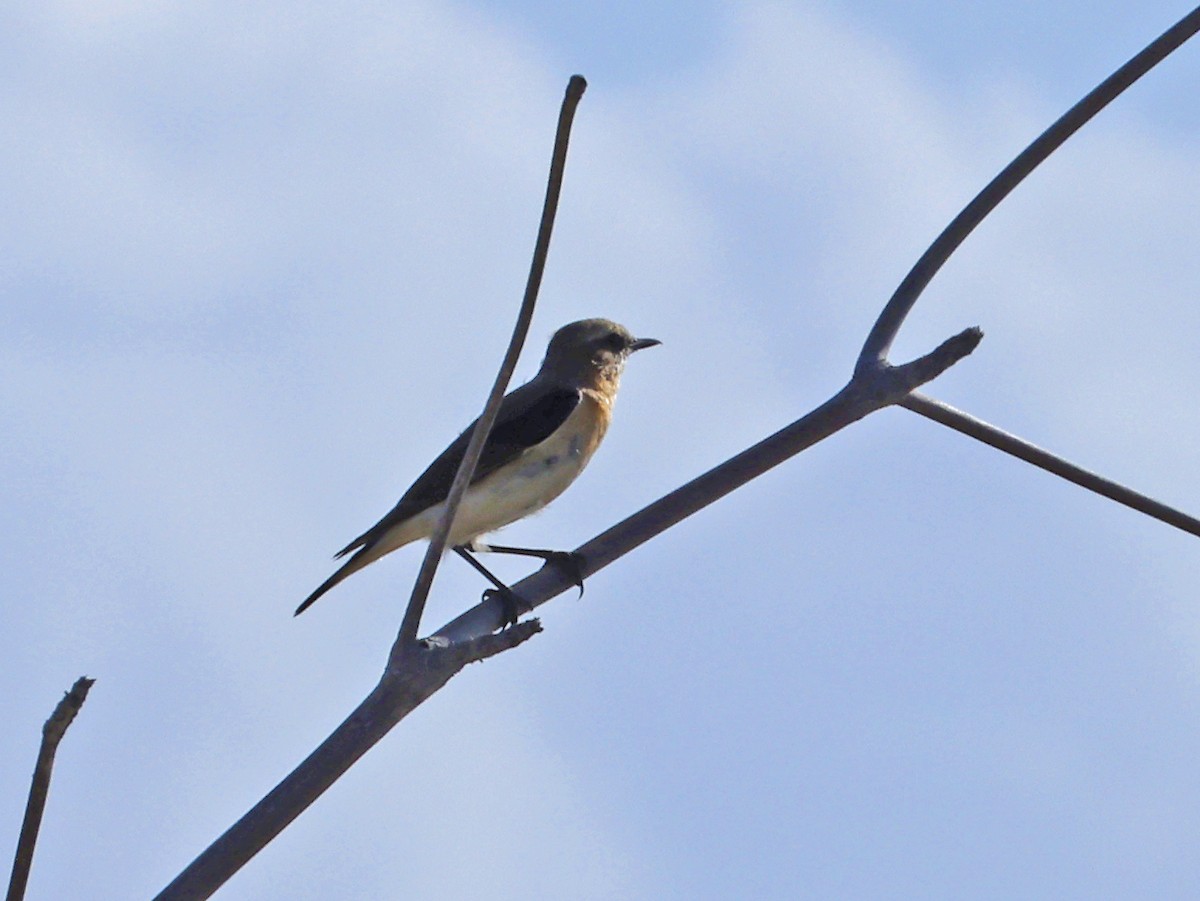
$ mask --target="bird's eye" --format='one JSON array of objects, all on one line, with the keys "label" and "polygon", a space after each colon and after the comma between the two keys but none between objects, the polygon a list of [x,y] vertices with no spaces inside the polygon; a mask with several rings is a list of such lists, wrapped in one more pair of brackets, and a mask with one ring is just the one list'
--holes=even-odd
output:
[{"label": "bird's eye", "polygon": [[625,343],[623,336],[616,332],[610,332],[605,338],[603,342],[605,347],[613,351],[619,351],[624,349]]}]

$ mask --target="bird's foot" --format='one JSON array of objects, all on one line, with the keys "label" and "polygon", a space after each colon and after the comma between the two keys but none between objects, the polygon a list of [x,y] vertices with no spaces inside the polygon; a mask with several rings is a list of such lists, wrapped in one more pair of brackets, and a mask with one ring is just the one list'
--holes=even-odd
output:
[{"label": "bird's foot", "polygon": [[557,565],[579,590],[581,599],[584,592],[584,584],[583,569],[584,559],[582,555],[572,551],[549,551],[545,557],[546,565]]},{"label": "bird's foot", "polygon": [[483,602],[489,602],[495,599],[500,603],[503,619],[502,628],[507,628],[517,623],[521,614],[525,611],[526,604],[517,594],[507,587],[489,588],[483,592],[482,597]]},{"label": "bird's foot", "polygon": [[[579,586],[581,598],[584,592],[583,570],[584,556],[576,552],[541,549],[535,549],[485,544],[479,541],[473,541],[470,546],[470,550],[539,558],[543,560],[545,565],[556,565],[564,572],[574,585]],[[500,582],[483,568],[468,552],[468,547],[455,547],[456,551],[487,577],[499,588]]]}]

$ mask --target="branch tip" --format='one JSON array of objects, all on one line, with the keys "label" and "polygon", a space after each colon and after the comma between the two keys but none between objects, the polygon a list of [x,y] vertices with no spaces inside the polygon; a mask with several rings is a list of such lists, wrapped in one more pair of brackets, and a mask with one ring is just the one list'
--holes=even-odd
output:
[{"label": "branch tip", "polygon": [[904,388],[907,393],[936,378],[974,351],[983,338],[983,332],[979,327],[973,326],[945,340],[931,352],[908,363],[895,367],[893,371],[895,377]]},{"label": "branch tip", "polygon": [[69,726],[85,702],[91,687],[96,680],[82,675],[63,696],[43,726],[43,736],[55,736],[58,740]]},{"label": "branch tip", "polygon": [[535,617],[510,626],[499,632],[451,645],[446,652],[461,656],[461,665],[478,662],[503,652],[517,647],[542,631],[543,627],[539,618]]},{"label": "branch tip", "polygon": [[984,336],[983,330],[978,326],[972,326],[946,340],[934,353],[945,348],[948,353],[957,355],[957,359],[961,359],[974,351],[981,342]]},{"label": "branch tip", "polygon": [[42,737],[14,859],[7,895],[8,901],[23,901],[43,816],[57,748],[84,702],[95,680],[84,676],[78,679],[58,703],[43,726]]}]

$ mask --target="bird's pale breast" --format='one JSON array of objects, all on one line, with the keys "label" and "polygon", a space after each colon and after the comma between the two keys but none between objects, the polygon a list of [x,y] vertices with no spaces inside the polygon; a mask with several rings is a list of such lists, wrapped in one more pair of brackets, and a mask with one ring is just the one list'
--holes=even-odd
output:
[{"label": "bird's pale breast", "polygon": [[583,399],[564,424],[547,439],[523,452],[517,459],[488,475],[469,490],[459,510],[451,536],[451,544],[459,544],[507,525],[540,509],[560,495],[579,476],[604,437],[611,415],[608,400],[585,390]]},{"label": "bird's pale breast", "polygon": [[[584,388],[582,400],[563,425],[542,442],[524,451],[518,458],[494,471],[468,489],[459,508],[449,539],[449,545],[462,544],[507,525],[542,508],[561,494],[583,470],[603,438],[611,418],[611,399],[599,391]],[[444,509],[443,504],[437,504],[409,520],[383,540],[389,550],[431,534]]]}]

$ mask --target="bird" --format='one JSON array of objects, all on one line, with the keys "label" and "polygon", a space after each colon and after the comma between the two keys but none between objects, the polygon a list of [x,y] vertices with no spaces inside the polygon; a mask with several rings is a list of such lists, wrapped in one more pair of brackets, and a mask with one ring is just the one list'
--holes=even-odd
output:
[{"label": "bird", "polygon": [[[558,497],[581,473],[607,433],[626,360],[637,351],[661,344],[656,338],[637,338],[623,326],[608,319],[594,318],[569,323],[554,332],[539,370],[531,380],[505,395],[471,481],[458,509],[446,544],[489,579],[500,594],[508,623],[516,621],[515,595],[470,554],[474,550],[537,556],[570,567],[582,592],[577,559],[568,552],[486,545],[479,538],[536,512]],[[441,518],[449,490],[475,426],[473,421],[426,469],[385,516],[337,553],[335,560],[354,554],[299,605],[294,615],[299,615],[337,584],[379,558],[410,543],[430,537]]]}]

